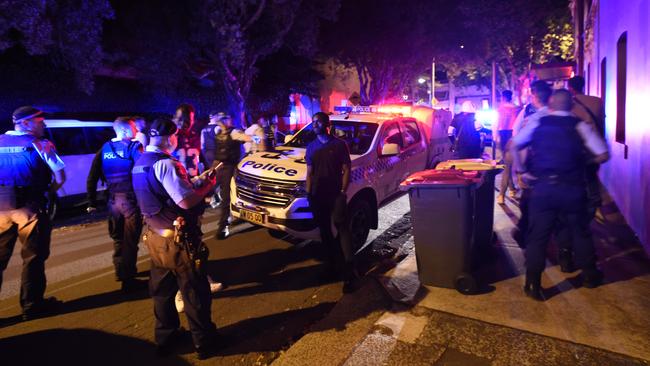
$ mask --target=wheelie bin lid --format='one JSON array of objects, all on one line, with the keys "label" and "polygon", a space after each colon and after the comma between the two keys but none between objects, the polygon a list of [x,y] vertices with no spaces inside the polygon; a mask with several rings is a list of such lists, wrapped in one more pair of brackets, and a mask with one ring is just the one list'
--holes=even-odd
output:
[{"label": "wheelie bin lid", "polygon": [[458,159],[456,160],[451,160],[440,162],[436,167],[437,170],[441,170],[454,169],[465,171],[484,171],[488,170],[491,171],[496,170],[500,171],[504,169],[504,164],[497,164],[496,160],[478,159]]},{"label": "wheelie bin lid", "polygon": [[477,171],[451,170],[430,169],[414,173],[400,184],[400,190],[405,191],[414,188],[442,188],[463,187],[467,187],[471,185],[479,185],[484,181],[481,173]]}]

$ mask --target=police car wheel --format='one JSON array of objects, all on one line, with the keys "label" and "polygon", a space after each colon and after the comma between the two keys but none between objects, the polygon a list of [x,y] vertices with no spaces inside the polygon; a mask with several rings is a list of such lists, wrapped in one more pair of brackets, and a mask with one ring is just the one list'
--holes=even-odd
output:
[{"label": "police car wheel", "polygon": [[353,252],[355,252],[364,245],[368,237],[371,225],[372,214],[370,205],[365,200],[357,199],[350,203],[348,211],[350,219],[349,221],[351,234],[353,241]]}]

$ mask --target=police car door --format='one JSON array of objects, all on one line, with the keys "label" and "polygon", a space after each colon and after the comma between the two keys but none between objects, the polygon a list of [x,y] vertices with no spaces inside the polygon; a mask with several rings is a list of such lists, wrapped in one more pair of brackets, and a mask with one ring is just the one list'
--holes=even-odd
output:
[{"label": "police car door", "polygon": [[427,149],[424,141],[425,139],[420,128],[415,119],[409,119],[400,120],[400,125],[404,142],[404,148],[400,155],[403,163],[407,168],[404,173],[405,174],[400,181],[404,180],[409,175],[414,172],[420,171],[425,169],[427,161]]},{"label": "police car door", "polygon": [[382,156],[381,153],[384,145],[389,143],[396,144],[400,147],[400,152],[403,152],[403,137],[397,121],[391,121],[383,125],[378,146],[378,158],[375,167],[378,185],[377,194],[380,201],[396,192],[402,180],[401,178],[406,174],[406,165],[401,160],[401,153],[395,156]]}]

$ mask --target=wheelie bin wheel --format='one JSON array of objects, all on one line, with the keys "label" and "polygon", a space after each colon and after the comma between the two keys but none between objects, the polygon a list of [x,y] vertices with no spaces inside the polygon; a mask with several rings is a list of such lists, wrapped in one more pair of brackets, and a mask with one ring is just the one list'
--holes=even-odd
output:
[{"label": "wheelie bin wheel", "polygon": [[475,278],[471,275],[466,273],[462,273],[456,277],[455,283],[455,287],[457,291],[461,293],[466,295],[473,294],[477,292],[478,288]]}]

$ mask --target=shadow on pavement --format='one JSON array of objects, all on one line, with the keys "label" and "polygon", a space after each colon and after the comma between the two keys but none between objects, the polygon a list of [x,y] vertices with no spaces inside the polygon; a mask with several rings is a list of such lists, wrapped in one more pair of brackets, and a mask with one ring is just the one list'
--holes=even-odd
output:
[{"label": "shadow on pavement", "polygon": [[219,356],[247,354],[253,352],[278,352],[288,347],[305,333],[308,327],[329,314],[336,304],[332,302],[326,302],[311,307],[283,312],[255,318],[243,320],[219,329],[220,335],[226,342],[218,352]]},{"label": "shadow on pavement", "polygon": [[208,261],[206,265],[206,271],[215,279],[229,286],[250,283],[264,282],[269,275],[277,272],[291,264],[298,263],[314,258],[319,258],[320,256],[318,245],[310,245],[304,248],[274,249],[249,255]]},{"label": "shadow on pavement", "polygon": [[[328,283],[335,282],[335,279],[327,278],[329,269],[327,265],[322,264],[290,269],[278,273],[260,275],[255,282],[257,285],[232,289],[228,288],[215,294],[217,298],[247,296],[271,292],[279,292],[292,291],[319,286]],[[220,279],[222,277],[215,277]]]},{"label": "shadow on pavement", "polygon": [[162,365],[190,365],[188,362],[174,355],[164,358],[157,358],[155,354],[155,345],[151,343],[140,339],[107,333],[100,331],[88,329],[51,329],[7,338],[0,340],[0,353],[6,365]]}]

